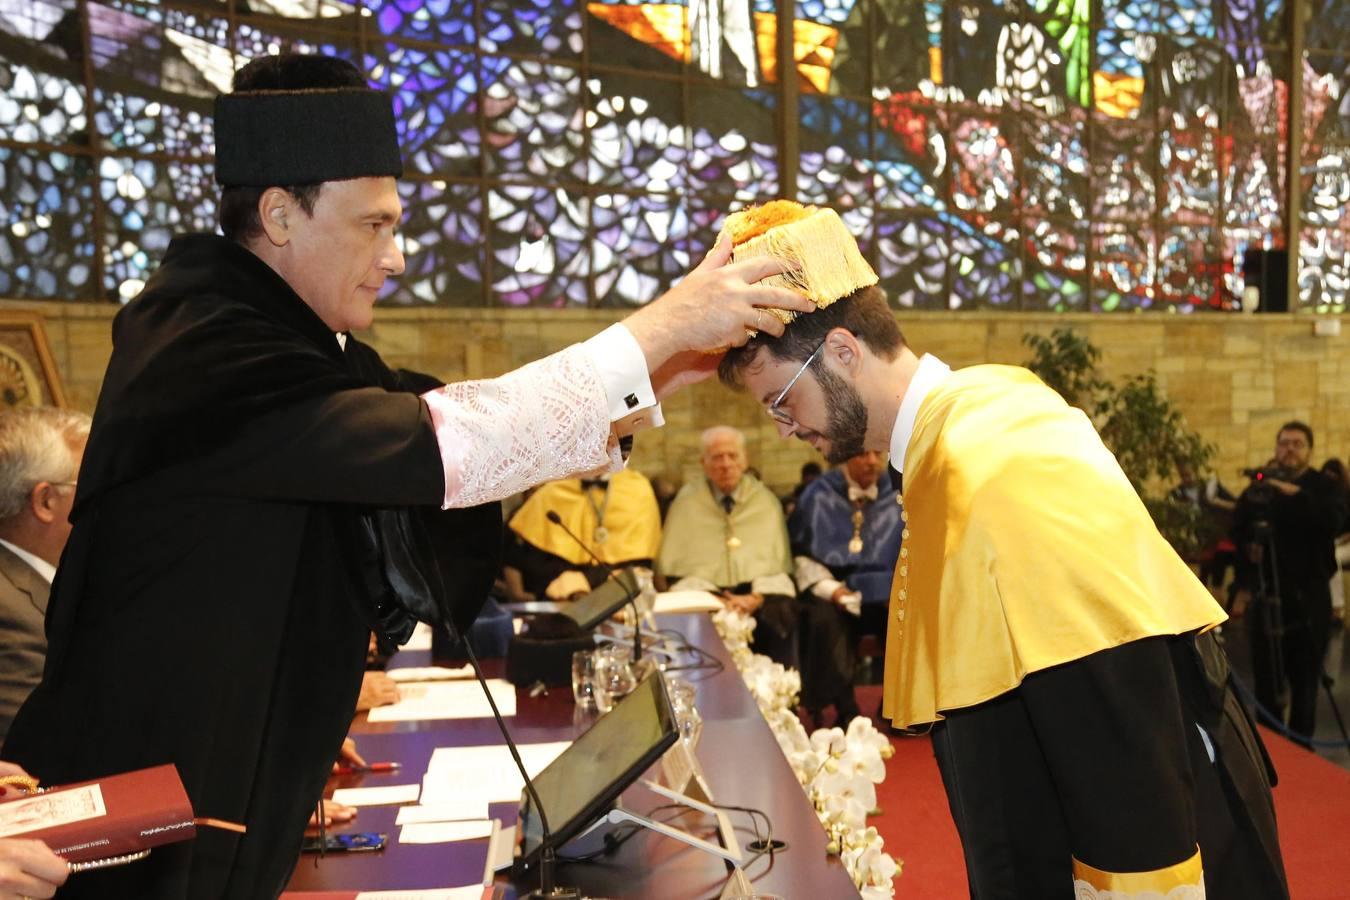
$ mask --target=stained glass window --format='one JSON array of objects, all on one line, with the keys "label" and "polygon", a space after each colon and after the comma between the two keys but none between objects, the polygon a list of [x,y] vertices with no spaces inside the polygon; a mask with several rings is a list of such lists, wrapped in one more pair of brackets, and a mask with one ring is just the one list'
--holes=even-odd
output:
[{"label": "stained glass window", "polygon": [[[1192,312],[1234,308],[1242,288],[1244,250],[1287,245],[1290,177],[1298,187],[1298,307],[1345,311],[1350,290],[1350,13],[1344,0],[1310,0],[1300,60],[1292,59],[1287,0],[672,0],[0,0],[0,294],[124,300],[147,278],[173,232],[214,226],[212,99],[250,58],[282,50],[327,51],[351,60],[394,98],[405,162],[407,273],[385,291],[388,303],[461,305],[635,305],[657,296],[705,252],[728,211],[781,195],[838,207],[899,307]],[[1299,78],[1303,106],[1290,118],[1291,78]],[[1291,133],[1301,139],[1301,158],[1290,161]]]},{"label": "stained glass window", "polygon": [[98,295],[94,261],[96,251],[92,224],[88,215],[94,187],[86,159],[57,152],[37,152],[0,146],[0,295],[18,297],[90,299]]}]

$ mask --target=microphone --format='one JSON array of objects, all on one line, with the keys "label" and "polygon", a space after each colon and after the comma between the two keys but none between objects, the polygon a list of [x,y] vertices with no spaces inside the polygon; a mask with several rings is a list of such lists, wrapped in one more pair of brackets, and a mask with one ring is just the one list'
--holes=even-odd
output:
[{"label": "microphone", "polygon": [[[543,847],[539,864],[540,885],[538,890],[527,895],[527,900],[580,900],[581,893],[573,888],[555,886],[553,879],[553,868],[556,862],[555,850],[552,845],[552,834],[545,810],[533,783],[519,755],[517,747],[499,711],[478,661],[468,639],[464,638],[462,643],[477,679],[487,699],[497,726],[505,741],[512,758],[523,780],[526,791],[539,817]],[[444,623],[452,642],[458,639],[456,630],[450,621]]]},{"label": "microphone", "polygon": [[[608,572],[607,577],[612,574],[614,566],[602,562],[594,551],[573,532],[563,521],[559,514],[555,510],[546,511],[547,520],[561,529],[579,546],[589,555],[596,565]],[[624,592],[634,613],[634,663],[642,659],[642,649],[640,629],[641,615],[635,602],[636,594],[624,586]]]}]

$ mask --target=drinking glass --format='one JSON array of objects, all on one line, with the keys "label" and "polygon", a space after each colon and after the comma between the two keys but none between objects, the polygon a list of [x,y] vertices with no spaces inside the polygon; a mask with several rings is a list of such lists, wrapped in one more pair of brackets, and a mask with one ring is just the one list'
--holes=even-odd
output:
[{"label": "drinking glass", "polygon": [[703,726],[703,720],[695,705],[696,691],[694,685],[683,679],[676,677],[667,678],[667,686],[680,734],[691,752],[696,750]]},{"label": "drinking glass", "polygon": [[574,653],[572,657],[572,688],[576,706],[585,711],[594,711],[597,707],[595,693],[596,650],[581,650]]},{"label": "drinking glass", "polygon": [[631,647],[616,644],[612,644],[595,651],[594,696],[598,708],[601,713],[607,713],[617,701],[632,691],[637,686],[637,677],[633,668]]}]

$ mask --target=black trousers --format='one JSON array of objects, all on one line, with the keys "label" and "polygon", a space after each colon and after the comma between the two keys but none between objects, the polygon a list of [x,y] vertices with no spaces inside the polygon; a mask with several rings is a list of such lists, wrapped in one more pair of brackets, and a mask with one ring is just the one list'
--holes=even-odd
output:
[{"label": "black trousers", "polygon": [[857,644],[860,633],[856,618],[835,604],[805,593],[799,598],[800,624],[800,670],[802,681],[801,703],[812,713],[817,713],[834,704],[839,720],[857,714],[858,709],[853,687],[853,677],[857,662]]},{"label": "black trousers", "polygon": [[1330,630],[1331,606],[1329,579],[1322,578],[1309,584],[1299,584],[1291,579],[1281,582],[1283,596],[1279,605],[1282,634],[1277,638],[1274,633],[1275,609],[1269,602],[1255,601],[1247,617],[1253,670],[1254,690],[1261,705],[1278,717],[1285,713],[1285,698],[1279,693],[1274,651],[1277,639],[1288,690],[1288,726],[1295,734],[1311,738],[1315,733],[1317,697]]},{"label": "black trousers", "polygon": [[[1227,684],[1226,659],[1211,637],[1147,638],[1028,676],[1018,688],[979,706],[949,711],[932,732],[935,752],[964,851],[971,894],[977,900],[1071,900],[1073,859],[1110,872],[1145,872],[1176,865],[1201,850],[1208,896],[1228,900],[1270,900],[1288,896],[1275,828],[1268,764],[1256,733]],[[1203,722],[1217,756],[1212,764],[1198,725]]]},{"label": "black trousers", "polygon": [[[763,604],[755,614],[756,626],[750,645],[753,652],[765,655],[788,668],[799,668],[798,642],[799,628],[799,612],[796,596],[765,594]],[[750,591],[747,584],[730,590],[737,593],[744,593]]]}]

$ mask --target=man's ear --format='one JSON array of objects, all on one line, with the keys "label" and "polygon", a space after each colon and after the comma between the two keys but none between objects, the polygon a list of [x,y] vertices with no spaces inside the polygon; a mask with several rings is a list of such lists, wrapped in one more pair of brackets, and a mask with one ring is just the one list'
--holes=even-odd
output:
[{"label": "man's ear", "polygon": [[834,360],[836,367],[856,377],[861,371],[863,363],[862,344],[853,333],[842,327],[836,327],[827,334],[825,340],[825,354]]},{"label": "man's ear", "polygon": [[56,488],[51,484],[44,481],[34,486],[29,495],[29,504],[34,517],[45,524],[50,524],[57,519],[56,500]]},{"label": "man's ear", "polygon": [[285,246],[290,240],[290,224],[293,220],[296,210],[295,199],[289,192],[279,187],[271,187],[264,191],[259,200],[258,211],[264,233],[270,243],[278,247]]}]

